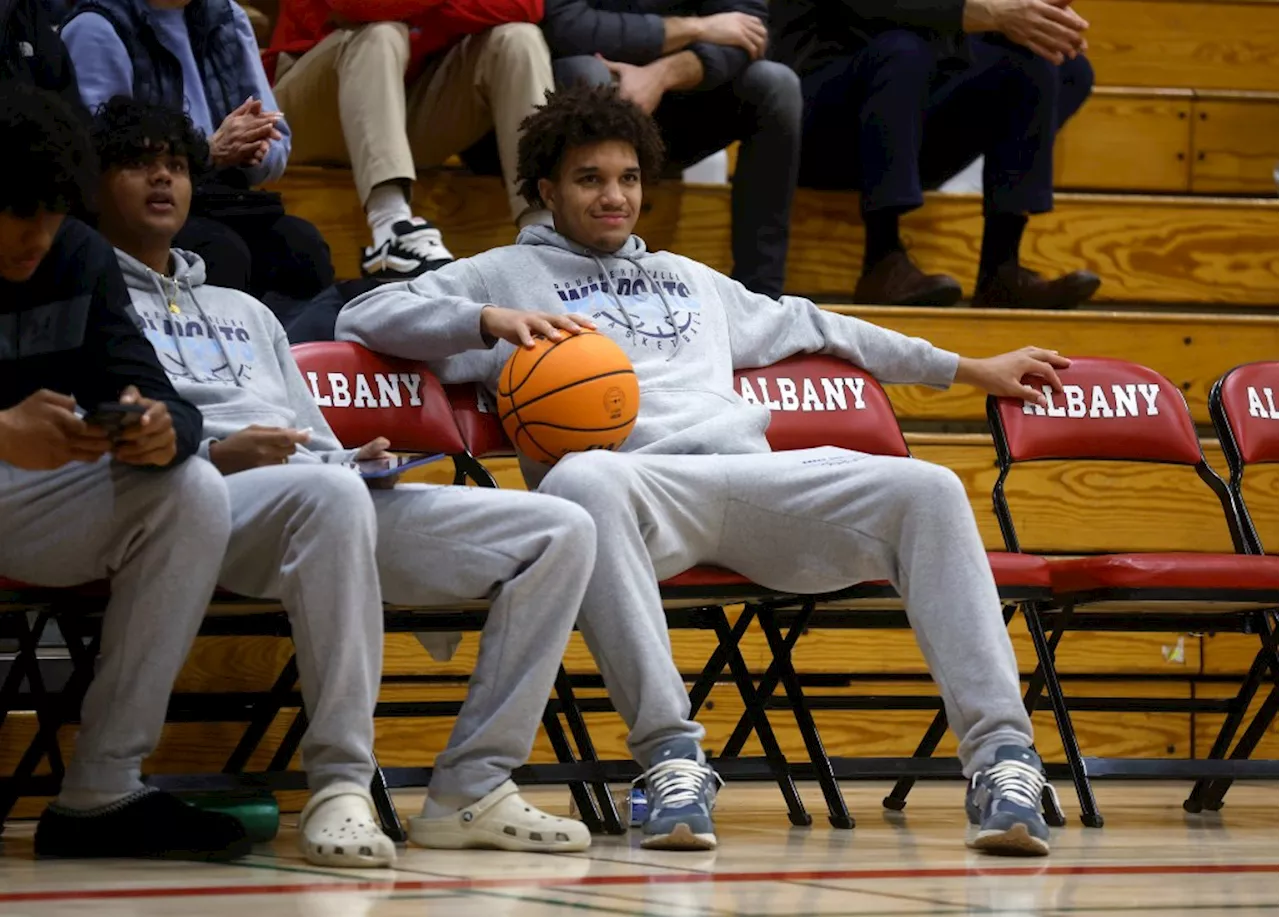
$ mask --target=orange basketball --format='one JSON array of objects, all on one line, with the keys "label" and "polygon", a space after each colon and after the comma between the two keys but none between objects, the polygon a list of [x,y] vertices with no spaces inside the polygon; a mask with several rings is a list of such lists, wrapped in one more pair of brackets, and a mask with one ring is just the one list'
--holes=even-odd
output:
[{"label": "orange basketball", "polygon": [[503,367],[497,390],[498,413],[505,431],[519,452],[536,461],[551,465],[568,453],[602,449],[618,450],[634,426],[639,404],[639,388],[632,365],[623,350],[609,338],[596,332],[583,332],[555,342],[539,338],[532,349],[518,348]]}]

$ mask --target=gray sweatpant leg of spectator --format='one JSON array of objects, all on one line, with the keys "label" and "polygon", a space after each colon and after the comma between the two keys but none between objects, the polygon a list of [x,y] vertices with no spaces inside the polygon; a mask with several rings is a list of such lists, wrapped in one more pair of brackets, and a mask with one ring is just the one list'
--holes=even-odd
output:
[{"label": "gray sweatpant leg of spectator", "polygon": [[1031,724],[1022,703],[1017,665],[980,535],[963,486],[951,470],[914,459],[878,457],[832,448],[749,455],[661,455],[591,452],[561,460],[539,487],[587,507],[601,535],[595,569],[578,623],[599,663],[612,698],[631,729],[628,742],[639,763],[650,765],[655,752],[674,737],[700,738],[701,729],[687,721],[689,709],[682,680],[672,660],[656,583],[699,563],[720,565],[773,589],[810,594],[831,591],[863,581],[888,579],[901,591],[915,635],[941,693],[967,776],[991,763],[1000,745],[1031,745]]},{"label": "gray sweatpant leg of spectator", "polygon": [[589,515],[578,506],[543,495],[481,488],[404,485],[393,490],[372,492],[378,520],[378,557],[385,599],[391,604],[432,605],[479,599],[491,600],[466,698],[446,749],[436,757],[429,795],[438,804],[459,808],[481,799],[510,778],[511,771],[528,759],[595,561],[596,529]]},{"label": "gray sweatpant leg of spectator", "polygon": [[347,468],[316,464],[290,464],[252,469],[228,477],[233,529],[219,583],[240,595],[281,600],[289,615],[308,727],[301,744],[303,766],[313,793],[337,781],[369,786],[373,775],[373,713],[380,684],[383,648],[382,603],[376,564],[376,523],[368,489],[360,477]]},{"label": "gray sweatpant leg of spectator", "polygon": [[96,674],[84,699],[75,753],[63,782],[64,790],[126,795],[141,788],[140,765],[159,741],[173,684],[186,658],[211,599],[230,528],[227,492],[221,475],[205,461],[193,459],[171,470],[141,470],[103,460],[94,464],[72,464],[51,472],[26,472],[0,462],[0,576],[49,587],[67,587],[109,578],[112,596],[105,610]]}]

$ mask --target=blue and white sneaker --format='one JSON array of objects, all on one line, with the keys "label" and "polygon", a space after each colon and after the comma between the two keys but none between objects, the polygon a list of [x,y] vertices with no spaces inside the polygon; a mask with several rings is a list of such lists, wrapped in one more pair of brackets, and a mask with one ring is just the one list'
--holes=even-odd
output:
[{"label": "blue and white sneaker", "polygon": [[673,850],[713,850],[717,843],[711,812],[718,787],[722,782],[713,769],[701,761],[698,746],[692,741],[678,740],[670,743],[659,751],[657,761],[636,782],[644,781],[647,805],[647,815],[642,825],[643,837],[641,847],[648,849]]},{"label": "blue and white sneaker", "polygon": [[[992,766],[973,775],[966,796],[966,810],[969,822],[978,828],[967,842],[968,847],[994,854],[1016,856],[1045,856],[1050,853],[1049,830],[1041,811],[1041,795],[1047,784],[1042,762],[1033,750],[1019,745],[1000,746]],[[1049,792],[1056,794],[1052,786],[1048,784]]]}]

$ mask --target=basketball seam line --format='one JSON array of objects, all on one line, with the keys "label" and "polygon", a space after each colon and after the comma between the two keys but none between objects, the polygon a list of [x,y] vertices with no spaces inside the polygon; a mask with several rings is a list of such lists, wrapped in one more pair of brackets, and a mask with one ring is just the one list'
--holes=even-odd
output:
[{"label": "basketball seam line", "polygon": [[[566,343],[568,339],[555,342],[541,354],[537,358],[534,363],[524,375],[520,384],[511,388],[514,372],[514,353],[508,361],[508,390],[504,397],[511,397],[529,380],[540,364],[546,358],[560,345]],[[498,394],[503,395],[500,389]]]},{"label": "basketball seam line", "polygon": [[519,409],[526,409],[539,401],[585,383],[612,376],[627,374],[634,375],[634,370],[629,368],[624,370],[616,370],[581,379],[577,379],[572,382],[545,392],[521,404],[517,407],[514,398],[512,398],[512,409],[505,414],[500,415],[499,419],[501,423],[513,413],[519,418]]}]

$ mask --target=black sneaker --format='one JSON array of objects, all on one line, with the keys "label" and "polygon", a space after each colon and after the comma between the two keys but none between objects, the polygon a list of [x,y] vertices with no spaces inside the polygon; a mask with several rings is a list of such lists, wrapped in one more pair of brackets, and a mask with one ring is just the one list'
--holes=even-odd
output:
[{"label": "black sneaker", "polygon": [[1041,796],[1047,784],[1041,760],[1032,749],[1009,744],[998,749],[994,763],[986,769],[973,775],[966,797],[966,810],[969,820],[977,829],[967,843],[969,847],[994,854],[1016,856],[1045,856],[1050,853],[1049,830],[1041,811]]},{"label": "black sneaker", "polygon": [[108,806],[86,811],[68,809],[52,803],[41,815],[34,839],[36,857],[59,858],[155,858],[185,860],[232,860],[248,854],[251,844],[241,823],[231,815],[197,809],[166,793],[147,788]]},{"label": "black sneaker", "polygon": [[444,245],[440,230],[429,221],[416,217],[409,220],[401,220],[394,224],[392,237],[381,245],[364,249],[361,270],[363,276],[381,280],[408,280],[452,262],[454,257]]}]

